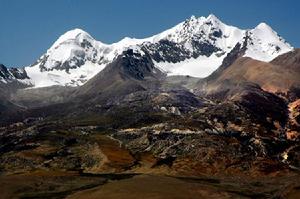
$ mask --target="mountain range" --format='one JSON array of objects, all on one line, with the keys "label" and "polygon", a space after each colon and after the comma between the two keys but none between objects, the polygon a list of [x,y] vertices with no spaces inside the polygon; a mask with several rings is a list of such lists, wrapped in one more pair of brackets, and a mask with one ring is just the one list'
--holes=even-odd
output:
[{"label": "mountain range", "polygon": [[[207,18],[203,17],[197,18],[193,16],[181,23],[163,32],[148,38],[142,39],[136,39],[127,37],[116,43],[110,44],[106,44],[96,40],[86,32],[80,29],[75,29],[67,32],[58,38],[58,40],[34,63],[31,66],[23,67],[28,77],[25,83],[29,86],[38,87],[45,87],[54,85],[71,86],[78,86],[82,85],[98,73],[104,69],[106,65],[114,60],[127,49],[131,49],[141,54],[149,54],[156,68],[168,75],[187,75],[195,77],[205,77],[209,75],[220,66],[224,58],[238,43],[245,45],[246,50],[244,56],[263,61],[270,61],[279,55],[294,49],[270,27],[266,23],[261,23],[253,29],[243,30],[236,27],[227,25],[222,22],[215,16],[211,14]],[[5,77],[12,79],[21,79],[17,77]]]},{"label": "mountain range", "polygon": [[[80,29],[70,30],[64,34],[32,65],[13,69],[0,64],[0,174],[41,172],[76,172],[76,175],[88,177],[109,173],[105,178],[121,173],[173,175],[182,180],[182,176],[190,176],[183,179],[189,182],[200,182],[220,189],[222,183],[232,178],[245,183],[223,188],[226,194],[251,198],[278,197],[294,191],[299,194],[300,146],[300,49],[294,48],[265,23],[261,23],[252,29],[243,30],[233,26],[227,25],[212,14],[206,17],[192,17],[161,33],[144,39],[125,38],[113,44],[106,44],[96,40],[86,32]],[[62,192],[54,188],[47,196],[56,196],[73,192],[69,190]],[[37,192],[35,198],[44,198],[43,192]],[[261,178],[256,185],[252,180],[267,176],[271,179]],[[220,181],[211,180],[210,176],[217,176]],[[209,178],[188,178],[190,177],[209,176]],[[34,194],[28,189],[24,189],[26,193]],[[251,181],[242,180],[246,175]],[[241,189],[245,185],[247,189]]]}]

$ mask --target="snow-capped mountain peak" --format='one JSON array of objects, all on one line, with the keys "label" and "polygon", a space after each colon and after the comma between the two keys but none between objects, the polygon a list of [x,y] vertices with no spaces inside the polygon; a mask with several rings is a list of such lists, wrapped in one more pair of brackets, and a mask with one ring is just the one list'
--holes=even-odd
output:
[{"label": "snow-capped mountain peak", "polygon": [[213,23],[219,24],[223,24],[223,23],[218,17],[213,14],[210,14],[207,18],[206,16],[206,21],[209,21]]},{"label": "snow-capped mountain peak", "polygon": [[192,15],[190,18],[190,20],[197,20],[196,16]]},{"label": "snow-capped mountain peak", "polygon": [[263,61],[269,61],[281,54],[293,49],[289,44],[284,41],[271,27],[264,23],[260,23],[255,29],[243,30],[233,26],[227,25],[211,13],[208,17],[198,17],[192,16],[188,19],[169,29],[151,37],[140,39],[126,37],[118,42],[111,44],[105,44],[96,40],[86,32],[78,28],[69,31],[62,35],[58,39],[36,63],[25,69],[35,87],[40,87],[54,85],[63,85],[76,86],[81,85],[102,70],[106,65],[114,60],[117,56],[122,54],[126,49],[131,48],[143,55],[145,54],[149,55],[155,64],[155,66],[170,75],[188,75],[198,77],[204,77],[209,75],[220,66],[225,56],[239,43],[243,44],[247,38],[247,43],[245,55]]},{"label": "snow-capped mountain peak", "polygon": [[81,29],[77,28],[72,30],[66,32],[66,33],[62,35],[57,39],[49,50],[56,48],[60,45],[66,42],[75,41],[79,42],[79,43],[83,41],[83,40],[87,40],[89,41],[94,40],[89,34]]},{"label": "snow-capped mountain peak", "polygon": [[106,48],[107,45],[101,42],[96,40],[86,32],[80,29],[75,29],[67,32],[58,38],[47,51],[36,63],[29,67],[25,67],[26,72],[31,79],[32,83],[35,87],[42,87],[54,85],[64,85],[77,86],[82,84],[92,77],[104,68],[104,62],[99,63],[101,51]]},{"label": "snow-capped mountain peak", "polygon": [[38,64],[41,71],[50,71],[54,69],[59,70],[67,70],[75,68],[80,67],[86,59],[95,63],[98,51],[106,44],[100,43],[102,42],[97,41],[86,32],[80,29],[75,29],[67,32],[58,38],[54,43],[38,61],[37,65]]},{"label": "snow-capped mountain peak", "polygon": [[155,41],[158,41],[162,39],[167,39],[176,42],[183,42],[192,38],[193,37],[201,35],[206,34],[213,29],[217,29],[216,25],[217,26],[223,25],[222,21],[217,20],[219,19],[213,15],[209,15],[207,18],[203,17],[196,18],[195,16],[191,16],[190,18],[168,30],[165,31],[155,36]]},{"label": "snow-capped mountain peak", "polygon": [[258,24],[255,28],[256,29],[266,30],[267,28],[269,31],[273,31],[273,30],[269,25],[264,22],[262,22]]},{"label": "snow-capped mountain peak", "polygon": [[254,29],[247,31],[248,37],[249,35],[250,40],[248,43],[247,50],[244,56],[246,57],[250,57],[261,61],[265,61],[268,62],[272,60],[279,55],[287,52],[292,50],[294,48],[289,44],[273,30],[270,26],[263,22],[256,26]]}]

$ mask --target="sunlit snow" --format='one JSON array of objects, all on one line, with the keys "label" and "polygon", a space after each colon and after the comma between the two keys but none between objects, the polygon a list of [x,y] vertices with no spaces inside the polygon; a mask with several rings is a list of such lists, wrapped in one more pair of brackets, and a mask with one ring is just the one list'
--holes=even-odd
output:
[{"label": "sunlit snow", "polygon": [[[215,16],[211,14],[207,17],[201,17],[197,18],[193,16],[181,23],[159,34],[143,39],[138,39],[126,37],[120,41],[112,44],[106,44],[96,40],[86,32],[80,29],[75,29],[67,32],[58,39],[41,58],[46,58],[39,61],[33,66],[24,68],[31,80],[29,81],[36,87],[42,87],[54,85],[61,85],[78,86],[83,84],[102,70],[126,49],[131,48],[142,54],[144,53],[139,46],[145,43],[156,43],[162,40],[168,40],[182,45],[188,52],[193,53],[194,49],[191,42],[197,38],[204,42],[208,42],[220,50],[218,53],[214,53],[208,57],[204,55],[196,58],[190,58],[176,63],[160,62],[154,65],[169,75],[187,75],[197,77],[205,77],[209,75],[220,66],[225,56],[234,48],[237,43],[243,43],[246,34],[251,38],[251,42],[248,43],[246,52],[244,56],[250,57],[262,61],[270,61],[277,56],[294,49],[280,37],[267,24],[263,23],[251,30],[243,30],[236,27],[227,25],[222,22]],[[55,68],[66,62],[71,66],[77,67],[74,58],[85,61],[82,65],[74,69],[70,69],[68,73],[64,69]],[[211,38],[216,31],[222,36]],[[47,70],[41,70],[42,60],[45,60],[42,67]],[[88,42],[88,47],[84,46]]]},{"label": "sunlit snow", "polygon": [[176,63],[161,62],[159,63],[155,62],[155,66],[161,70],[161,71],[166,72],[168,76],[179,75],[185,75],[202,78],[208,76],[213,72],[221,65],[223,60],[226,55],[221,56],[219,57],[214,54],[213,54],[209,57],[203,56],[199,56],[199,57],[195,59],[195,58],[188,59],[184,61]]}]

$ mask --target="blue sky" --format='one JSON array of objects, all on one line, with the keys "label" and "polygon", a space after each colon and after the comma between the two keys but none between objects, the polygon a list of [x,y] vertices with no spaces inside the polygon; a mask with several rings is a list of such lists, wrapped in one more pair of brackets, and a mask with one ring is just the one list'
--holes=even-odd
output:
[{"label": "blue sky", "polygon": [[212,13],[222,20],[223,22],[243,28],[253,28],[260,22],[266,22],[290,43],[296,47],[300,47],[300,1],[296,0],[253,0],[249,1],[235,0],[149,0],[33,0],[0,0],[0,62],[8,66],[25,66],[31,64],[43,54],[61,34],[71,29],[77,28],[81,28],[88,32],[95,38],[105,43],[115,42],[126,36],[140,38],[146,37],[160,32],[171,27],[188,18],[192,15],[199,16],[206,16]]}]

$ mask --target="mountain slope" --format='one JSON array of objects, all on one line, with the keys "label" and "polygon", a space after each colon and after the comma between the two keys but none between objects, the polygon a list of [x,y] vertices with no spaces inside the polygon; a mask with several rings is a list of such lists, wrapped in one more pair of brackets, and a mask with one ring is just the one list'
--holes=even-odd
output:
[{"label": "mountain slope", "polygon": [[25,70],[20,68],[7,68],[5,65],[1,64],[0,65],[0,82],[5,83],[19,82],[21,83],[28,84],[29,82],[29,78]]},{"label": "mountain slope", "polygon": [[102,70],[125,50],[130,48],[143,54],[149,54],[156,67],[168,75],[188,75],[196,77],[206,77],[219,67],[226,56],[238,43],[244,43],[246,39],[248,42],[246,47],[245,56],[264,61],[269,61],[279,55],[288,51],[292,50],[292,47],[281,38],[267,25],[263,23],[251,30],[242,30],[238,28],[224,24],[214,14],[207,17],[192,17],[168,30],[148,38],[142,39],[125,38],[117,43],[109,44],[105,44],[96,40],[83,30],[77,29],[69,31],[60,37],[44,55],[31,66],[24,67],[34,87],[42,87],[55,85],[72,86],[77,86],[82,85]]},{"label": "mountain slope", "polygon": [[104,100],[110,98],[117,98],[120,96],[124,95],[141,90],[152,89],[150,88],[156,87],[155,85],[159,84],[159,80],[165,76],[155,67],[149,55],[141,54],[130,49],[125,51],[119,56],[103,70],[85,84],[78,88],[77,92],[75,92],[74,96],[89,96],[89,101],[93,100],[93,101],[101,99]]},{"label": "mountain slope", "polygon": [[3,96],[7,99],[9,98],[10,94],[14,93],[17,89],[20,89],[32,86],[25,70],[20,68],[8,68],[2,64],[0,64],[0,91]]},{"label": "mountain slope", "polygon": [[200,81],[198,85],[203,86],[203,88],[207,94],[229,91],[236,87],[245,83],[253,83],[259,85],[263,90],[274,93],[280,93],[287,94],[296,88],[300,88],[300,74],[299,49],[295,49],[295,50],[284,54],[276,58],[270,62],[264,62],[256,60],[246,57],[238,57],[234,62],[229,65],[222,67],[217,71],[209,77],[204,80]]},{"label": "mountain slope", "polygon": [[283,54],[277,57],[270,62],[272,64],[285,66],[285,69],[290,70],[295,70],[299,71],[300,69],[300,49],[298,48],[299,49],[294,49],[293,51]]}]

